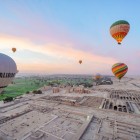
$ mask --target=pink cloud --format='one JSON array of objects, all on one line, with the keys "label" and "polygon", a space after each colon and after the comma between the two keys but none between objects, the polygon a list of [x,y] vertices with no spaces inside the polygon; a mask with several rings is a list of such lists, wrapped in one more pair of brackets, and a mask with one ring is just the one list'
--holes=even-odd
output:
[{"label": "pink cloud", "polygon": [[[25,50],[32,52],[33,56],[35,52],[46,55],[52,57],[56,60],[56,63],[50,63],[46,62],[44,65],[44,62],[42,62],[46,60],[38,60],[36,64],[29,64],[20,58],[16,58],[19,68],[19,70],[33,70],[38,71],[40,68],[40,71],[45,71],[68,72],[74,72],[78,71],[89,73],[87,72],[98,71],[99,69],[104,70],[107,66],[108,68],[117,61],[116,59],[109,57],[102,56],[76,49],[66,44],[67,45],[60,46],[59,44],[49,43],[42,46],[38,45],[37,45],[26,39],[9,36],[0,35],[1,40],[0,41],[0,46],[2,46],[1,49],[5,49],[6,48],[11,49],[11,44],[15,44],[15,47],[16,45],[19,52],[16,53],[20,53],[24,51]],[[83,64],[79,66],[78,61],[80,60],[78,59],[82,59],[83,60]],[[39,68],[37,67],[39,64]],[[36,69],[33,68],[36,67]],[[91,69],[90,67],[91,65]],[[82,67],[82,71],[81,70]]]},{"label": "pink cloud", "polygon": [[[48,22],[46,18],[46,20],[44,20],[44,16],[43,18],[40,13],[34,13],[31,8],[30,10],[28,7],[24,6],[24,8],[21,6],[20,5],[15,8],[13,8],[13,7],[15,3],[13,3],[13,6],[7,4],[7,10],[10,10],[11,13],[17,20],[0,19],[1,25],[0,29],[1,33],[1,34],[12,35],[10,36],[15,36],[27,39],[38,44],[53,43],[61,45],[65,45],[66,48],[66,44],[71,47],[88,51],[88,48],[90,48],[90,45],[83,41],[81,43],[81,40],[74,36],[72,32],[63,25],[62,25],[59,23],[52,22]],[[18,21],[22,23],[20,23],[16,22]]]}]

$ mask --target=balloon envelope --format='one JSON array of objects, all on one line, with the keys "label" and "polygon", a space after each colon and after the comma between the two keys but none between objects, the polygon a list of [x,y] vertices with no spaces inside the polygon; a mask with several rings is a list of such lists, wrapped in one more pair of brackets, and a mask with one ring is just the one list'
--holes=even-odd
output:
[{"label": "balloon envelope", "polygon": [[82,62],[82,60],[79,60],[80,65]]},{"label": "balloon envelope", "polygon": [[95,75],[95,80],[99,80],[102,76],[98,73]]},{"label": "balloon envelope", "polygon": [[128,69],[127,65],[123,63],[117,63],[112,66],[112,71],[113,73],[119,80],[127,73]]},{"label": "balloon envelope", "polygon": [[12,48],[12,51],[15,52],[16,52],[16,48]]},{"label": "balloon envelope", "polygon": [[10,84],[11,83],[17,72],[17,67],[15,61],[10,57],[4,54],[0,53],[0,93],[2,92],[3,88],[7,87],[9,83]]},{"label": "balloon envelope", "polygon": [[110,29],[110,33],[113,38],[119,43],[117,44],[121,44],[121,43],[124,37],[128,34],[130,28],[130,24],[126,21],[124,20],[121,20],[117,21],[111,25]]}]

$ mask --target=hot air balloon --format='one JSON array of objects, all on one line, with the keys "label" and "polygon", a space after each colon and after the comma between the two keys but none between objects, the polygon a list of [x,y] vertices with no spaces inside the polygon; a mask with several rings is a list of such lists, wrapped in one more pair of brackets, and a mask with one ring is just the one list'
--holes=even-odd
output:
[{"label": "hot air balloon", "polygon": [[130,28],[130,24],[126,21],[124,20],[121,20],[117,21],[111,25],[110,29],[110,33],[113,38],[119,43],[117,44],[121,44],[121,43],[124,37],[128,34]]},{"label": "hot air balloon", "polygon": [[79,60],[80,65],[82,62],[82,60]]},{"label": "hot air balloon", "polygon": [[0,93],[2,92],[4,88],[8,86],[8,84],[10,84],[15,76],[17,72],[17,67],[15,61],[10,57],[4,54],[0,53]]},{"label": "hot air balloon", "polygon": [[102,76],[98,73],[95,75],[95,80],[99,80]]},{"label": "hot air balloon", "polygon": [[15,52],[16,52],[16,48],[12,48],[12,51]]},{"label": "hot air balloon", "polygon": [[123,63],[117,63],[112,66],[112,71],[115,76],[116,76],[120,81],[122,77],[127,73],[128,69],[127,65]]}]

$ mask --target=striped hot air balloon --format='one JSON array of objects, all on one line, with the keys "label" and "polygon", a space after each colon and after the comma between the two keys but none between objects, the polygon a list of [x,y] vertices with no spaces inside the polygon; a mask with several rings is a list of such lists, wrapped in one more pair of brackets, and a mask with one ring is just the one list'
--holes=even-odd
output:
[{"label": "striped hot air balloon", "polygon": [[126,21],[124,20],[121,20],[117,21],[111,25],[110,29],[110,33],[113,38],[119,43],[117,44],[121,44],[121,43],[124,37],[128,34],[130,28],[130,24]]},{"label": "striped hot air balloon", "polygon": [[122,77],[127,73],[128,69],[127,65],[123,63],[117,63],[112,66],[112,71],[115,76],[116,76],[120,81]]}]

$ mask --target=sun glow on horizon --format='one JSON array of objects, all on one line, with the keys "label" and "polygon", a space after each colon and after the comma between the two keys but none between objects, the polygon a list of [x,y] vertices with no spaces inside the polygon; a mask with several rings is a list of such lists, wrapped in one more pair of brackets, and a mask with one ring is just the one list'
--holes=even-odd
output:
[{"label": "sun glow on horizon", "polygon": [[[71,73],[69,74],[77,73],[81,74],[96,73],[112,74],[111,68],[114,63],[122,62],[128,64],[128,74],[139,74],[140,66],[138,61],[140,56],[139,39],[140,33],[139,26],[139,22],[140,16],[137,11],[139,10],[139,2],[130,2],[126,7],[126,3],[119,0],[121,3],[120,7],[124,10],[114,10],[119,2],[101,1],[102,0],[89,2],[82,1],[80,4],[76,2],[68,1],[59,2],[55,0],[53,1],[44,1],[40,2],[36,0],[28,2],[26,1],[12,1],[8,0],[1,3],[0,16],[0,52],[8,55],[12,57],[16,62],[18,68],[20,72],[35,72],[58,73]],[[121,19],[127,20],[130,24],[130,32],[128,36],[123,41],[121,46],[118,46],[109,33],[109,29],[112,23]],[[12,53],[11,48],[16,47],[18,51],[16,53]],[[130,11],[132,4],[136,8]],[[83,63],[79,65],[78,61],[82,59]],[[135,17],[130,16],[135,14]]]}]

